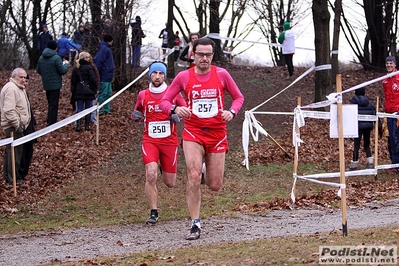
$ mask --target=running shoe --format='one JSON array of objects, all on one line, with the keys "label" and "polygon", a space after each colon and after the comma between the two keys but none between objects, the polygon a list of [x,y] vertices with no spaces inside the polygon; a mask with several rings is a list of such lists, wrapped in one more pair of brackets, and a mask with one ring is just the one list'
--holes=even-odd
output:
[{"label": "running shoe", "polygon": [[149,215],[151,216],[146,220],[146,224],[155,225],[157,223],[158,219],[158,218],[157,216],[152,214],[153,215]]},{"label": "running shoe", "polygon": [[193,224],[190,230],[190,234],[186,237],[186,240],[196,240],[200,238],[200,234],[201,230],[198,226],[194,224],[194,226]]}]

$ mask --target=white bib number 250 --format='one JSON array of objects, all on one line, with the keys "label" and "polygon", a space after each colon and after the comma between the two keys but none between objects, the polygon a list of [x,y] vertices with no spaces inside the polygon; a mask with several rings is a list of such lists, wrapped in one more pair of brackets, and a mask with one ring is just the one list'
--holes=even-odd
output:
[{"label": "white bib number 250", "polygon": [[217,98],[212,98],[214,99],[201,99],[193,100],[193,112],[197,117],[202,118],[208,118],[213,117],[217,115],[218,111]]},{"label": "white bib number 250", "polygon": [[170,122],[168,121],[161,121],[159,122],[149,122],[148,127],[148,133],[150,137],[155,138],[164,138],[170,136],[171,134]]}]

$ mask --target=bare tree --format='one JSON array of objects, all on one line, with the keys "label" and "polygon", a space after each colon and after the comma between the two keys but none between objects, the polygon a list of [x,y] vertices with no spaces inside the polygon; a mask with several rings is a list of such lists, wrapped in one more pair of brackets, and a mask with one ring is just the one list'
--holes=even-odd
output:
[{"label": "bare tree", "polygon": [[[293,0],[280,0],[276,1],[268,0],[251,0],[251,7],[257,16],[253,18],[253,22],[261,31],[266,40],[271,43],[277,43],[278,34],[277,31],[283,31],[283,23],[290,20],[292,28],[296,25],[295,21],[299,21],[309,15],[307,6],[307,1]],[[283,59],[281,49],[276,46],[269,46],[269,49],[272,59],[274,65],[283,66],[285,63]]]},{"label": "bare tree", "polygon": [[102,21],[102,33],[111,33],[114,38],[114,56],[115,70],[114,77],[115,75],[114,86],[115,90],[119,90],[123,88],[128,82],[126,72],[127,72],[126,57],[126,44],[127,40],[126,36],[127,34],[125,16],[126,11],[125,10],[124,0],[116,0],[115,7],[113,11],[113,17],[112,21],[109,25],[108,32],[105,32],[105,20]]},{"label": "bare tree", "polygon": [[367,33],[370,40],[371,52],[371,66],[379,68],[384,68],[385,64],[385,59],[391,49],[391,45],[396,46],[391,41],[393,38],[393,32],[392,28],[393,22],[393,4],[394,0],[376,0],[372,1],[364,0],[363,2],[366,20],[367,21],[368,29]]},{"label": "bare tree", "polygon": [[[247,9],[249,0],[233,0],[230,6],[231,14],[229,24],[226,35],[228,37],[238,39],[245,39],[254,28],[256,23],[247,24],[244,28],[240,28],[241,18],[244,16]],[[222,48],[225,49],[227,46],[231,52],[235,49],[240,42],[235,42],[233,39],[232,41],[226,40],[224,43]],[[226,15],[226,13],[229,9],[226,8],[221,17],[222,20]]]},{"label": "bare tree", "polygon": [[[220,33],[220,20],[219,13],[220,1],[218,0],[210,0],[209,7],[210,12],[210,16],[209,31],[212,33]],[[216,61],[220,61],[222,57],[221,43],[221,39],[213,39],[216,45],[215,44],[215,49],[214,60]]]},{"label": "bare tree", "polygon": [[[363,4],[356,0],[351,1],[356,5],[358,10],[363,8],[364,12],[364,19],[357,18],[361,15],[357,13],[356,20],[351,19],[353,15],[349,15],[344,6],[342,10],[342,20],[341,29],[358,61],[362,64],[363,68],[367,70],[385,71],[385,58],[388,54],[395,55],[397,54],[396,47],[398,24],[398,1],[388,0],[381,0],[371,1],[363,0]],[[360,39],[357,33],[365,33],[364,39]]]},{"label": "bare tree", "polygon": [[339,73],[338,54],[339,41],[340,29],[340,19],[342,11],[342,0],[336,0],[334,6],[332,7],[334,11],[334,22],[333,37],[332,54],[331,58],[332,70],[332,82],[334,85],[336,80],[335,78],[338,73]]},{"label": "bare tree", "polygon": [[[175,0],[168,0],[168,20],[167,24],[168,40],[168,48],[173,49],[174,47],[174,32],[173,27],[174,15],[173,8],[175,4]],[[173,54],[171,54],[173,55],[168,57],[167,77],[169,78],[173,78],[175,77],[174,64],[174,58]]]},{"label": "bare tree", "polygon": [[315,51],[316,59],[315,66],[316,64],[315,83],[315,102],[318,102],[324,100],[326,95],[332,91],[331,78],[331,69],[327,67],[330,63],[330,33],[329,35],[330,14],[328,10],[328,0],[313,0],[312,10],[313,14],[313,18],[315,37]]}]

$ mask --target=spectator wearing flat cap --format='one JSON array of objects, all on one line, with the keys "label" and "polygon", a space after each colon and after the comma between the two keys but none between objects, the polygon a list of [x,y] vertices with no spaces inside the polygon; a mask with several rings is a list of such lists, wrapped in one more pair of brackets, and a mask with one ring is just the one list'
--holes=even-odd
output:
[{"label": "spectator wearing flat cap", "polygon": [[69,54],[71,47],[69,43],[69,39],[67,37],[67,33],[63,32],[61,36],[58,40],[57,42],[58,48],[58,54],[64,61],[64,59],[67,60],[69,59]]},{"label": "spectator wearing flat cap", "polygon": [[[386,113],[390,113],[397,114],[399,113],[399,74],[391,77],[385,78],[382,83],[384,90],[385,97],[384,104]],[[389,133],[388,142],[388,146],[390,157],[392,164],[399,163],[399,138],[396,133],[399,123],[397,118],[387,118],[387,124]],[[388,74],[392,73],[397,71],[396,64],[396,58],[393,56],[388,56],[386,59],[386,69]]]},{"label": "spectator wearing flat cap", "polygon": [[56,41],[50,41],[47,45],[39,59],[37,69],[38,74],[40,74],[42,78],[43,88],[45,90],[48,104],[47,125],[48,126],[57,122],[58,110],[58,105],[59,101],[60,91],[62,87],[62,76],[68,72],[69,66],[69,62],[65,60],[63,61],[57,52],[58,46]]},{"label": "spectator wearing flat cap", "polygon": [[39,54],[40,56],[43,52],[46,47],[47,49],[47,46],[48,42],[53,40],[53,37],[48,30],[48,28],[47,24],[43,24],[41,28],[42,31],[40,33],[38,37],[38,48]]},{"label": "spectator wearing flat cap", "polygon": [[[105,34],[103,37],[103,41],[100,42],[98,50],[94,58],[94,64],[96,65],[100,75],[100,88],[98,96],[98,101],[100,105],[112,96],[112,83],[114,75],[114,61],[112,52],[110,47],[113,43],[113,37],[109,34]],[[111,114],[110,106],[109,102],[103,106],[99,112],[100,115],[105,114]]]}]

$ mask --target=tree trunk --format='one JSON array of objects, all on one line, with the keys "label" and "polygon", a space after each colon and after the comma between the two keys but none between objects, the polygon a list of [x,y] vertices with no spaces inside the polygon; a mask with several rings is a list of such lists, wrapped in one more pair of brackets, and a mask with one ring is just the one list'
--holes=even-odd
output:
[{"label": "tree trunk", "polygon": [[392,30],[393,16],[392,12],[393,6],[393,0],[373,0],[375,1],[364,0],[364,10],[367,23],[368,27],[368,36],[370,40],[371,48],[371,65],[377,68],[385,69],[385,59],[388,54],[389,50],[390,41],[392,38],[391,34]]},{"label": "tree trunk", "polygon": [[[173,49],[174,49],[174,35],[173,24],[174,16],[173,9],[175,0],[168,0],[168,20],[167,24],[168,40],[168,48]],[[167,77],[169,78],[173,78],[175,77],[174,58],[174,53],[170,54],[168,58]]]},{"label": "tree trunk", "polygon": [[118,91],[124,87],[128,82],[127,77],[126,54],[126,32],[125,17],[124,0],[117,0],[115,8],[113,14],[113,19],[111,23],[110,33],[112,33],[114,40],[113,46],[114,56],[115,71],[114,76],[114,90]]},{"label": "tree trunk", "polygon": [[314,0],[312,7],[314,25],[315,39],[315,55],[316,59],[315,66],[316,64],[315,81],[315,102],[325,100],[325,96],[332,91],[331,82],[331,68],[327,67],[330,63],[330,38],[329,31],[330,15],[328,9],[328,0]]},{"label": "tree trunk", "polygon": [[[209,6],[210,14],[210,18],[209,29],[210,33],[220,33],[220,22],[219,11],[220,1],[218,0],[210,0]],[[222,57],[221,43],[221,39],[214,39],[212,40],[216,43],[215,48],[213,60],[216,61],[220,61]]]},{"label": "tree trunk", "polygon": [[90,4],[92,17],[92,30],[90,38],[90,41],[88,49],[90,54],[94,56],[96,51],[97,51],[99,43],[99,40],[102,40],[102,24],[101,13],[102,15],[101,8],[102,0],[90,0]]},{"label": "tree trunk", "polygon": [[339,67],[338,54],[339,44],[340,24],[340,18],[342,11],[342,0],[336,0],[334,6],[334,24],[333,35],[332,56],[331,60],[332,68],[332,83],[335,84],[336,80],[336,76],[339,72]]}]

